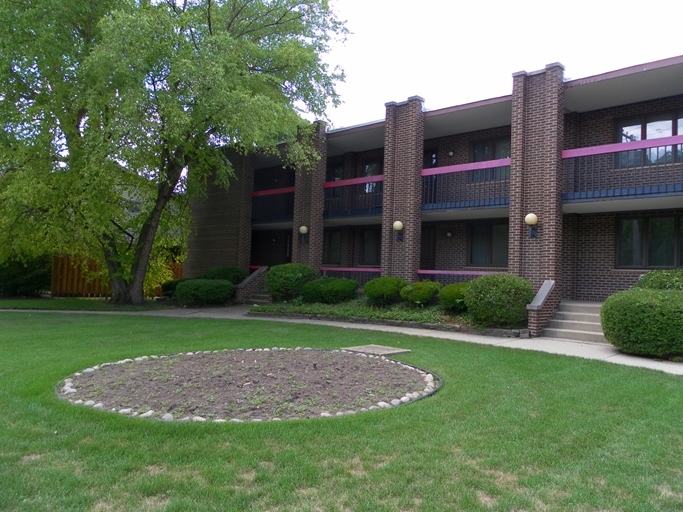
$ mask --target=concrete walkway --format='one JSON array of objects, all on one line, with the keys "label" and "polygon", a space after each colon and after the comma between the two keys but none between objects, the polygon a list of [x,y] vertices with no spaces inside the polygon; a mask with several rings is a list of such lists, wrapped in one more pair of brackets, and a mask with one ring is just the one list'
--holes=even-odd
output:
[{"label": "concrete walkway", "polygon": [[[96,314],[137,315],[182,318],[205,318],[273,321],[291,323],[308,323],[345,328],[397,333],[418,336],[519,349],[536,351],[604,361],[611,363],[651,369],[677,375],[683,375],[683,363],[656,360],[623,354],[611,345],[598,343],[582,342],[542,337],[526,339],[487,336],[465,333],[383,325],[349,323],[345,322],[256,316],[247,316],[250,306],[234,306],[215,308],[183,308],[142,312],[77,312],[87,314]],[[58,312],[56,311],[39,311],[43,312]],[[64,313],[76,313],[72,311]],[[11,310],[17,312],[21,310]]]}]

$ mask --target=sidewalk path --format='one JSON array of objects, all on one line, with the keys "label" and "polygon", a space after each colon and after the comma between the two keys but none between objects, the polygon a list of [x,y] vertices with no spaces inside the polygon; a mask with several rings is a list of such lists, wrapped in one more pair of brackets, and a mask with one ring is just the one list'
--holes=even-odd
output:
[{"label": "sidewalk path", "polygon": [[338,321],[313,320],[296,318],[253,316],[247,314],[251,307],[238,305],[229,307],[211,308],[184,308],[139,312],[102,312],[30,310],[0,310],[1,311],[41,313],[64,313],[153,316],[179,318],[203,318],[272,321],[291,323],[310,323],[345,328],[387,332],[488,345],[550,353],[603,361],[611,363],[656,370],[676,375],[683,375],[683,363],[656,360],[623,354],[611,345],[542,337],[525,339],[488,336],[457,332],[373,324],[360,324]]}]

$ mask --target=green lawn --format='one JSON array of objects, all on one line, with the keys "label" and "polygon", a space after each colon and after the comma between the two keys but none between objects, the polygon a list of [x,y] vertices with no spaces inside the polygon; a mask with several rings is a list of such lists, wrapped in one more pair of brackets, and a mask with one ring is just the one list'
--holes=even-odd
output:
[{"label": "green lawn", "polygon": [[168,302],[163,302],[147,301],[143,306],[123,305],[113,305],[109,303],[107,299],[97,298],[90,299],[84,298],[57,298],[53,299],[41,298],[12,298],[8,299],[0,299],[0,310],[5,309],[14,309],[27,310],[31,309],[42,310],[99,311],[140,311],[166,309],[177,306]]},{"label": "green lawn", "polygon": [[[0,311],[0,510],[15,511],[347,511],[444,511],[448,510],[607,511],[683,510],[683,378],[650,371],[554,355],[383,333],[271,322],[186,319]],[[364,343],[375,343],[409,348],[413,352],[396,357],[439,374],[445,385],[433,397],[398,408],[341,417],[266,423],[230,424],[167,423],[124,417],[70,404],[55,398],[55,386],[62,377],[94,364],[142,355],[238,347],[301,346],[336,348]]]}]

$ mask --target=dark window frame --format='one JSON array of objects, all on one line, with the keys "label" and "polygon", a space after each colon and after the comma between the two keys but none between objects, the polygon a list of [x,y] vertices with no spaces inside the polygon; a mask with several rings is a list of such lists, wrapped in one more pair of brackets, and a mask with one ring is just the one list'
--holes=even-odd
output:
[{"label": "dark window frame", "polygon": [[[358,256],[359,266],[375,267],[381,265],[382,235],[382,231],[381,227],[373,227],[371,228],[361,228],[359,238],[359,252]],[[365,261],[365,232],[374,232],[375,234],[377,245],[377,253],[375,261]]]},{"label": "dark window frame", "polygon": [[[322,260],[323,264],[328,265],[335,265],[340,266],[342,257],[342,232],[341,228],[325,228],[323,234],[323,256]],[[331,245],[333,241],[332,239],[332,235],[336,235],[337,233],[339,237],[338,243],[339,243],[338,253],[339,251],[339,261],[331,261],[330,259]]]},{"label": "dark window frame", "polygon": [[[656,214],[636,216],[632,216],[617,218],[615,224],[615,236],[614,269],[645,270],[683,268],[683,216],[672,213],[670,214]],[[649,265],[650,243],[650,221],[654,219],[669,219],[674,218],[673,261],[673,266]],[[643,263],[638,265],[634,264],[630,265],[620,264],[621,253],[620,252],[621,246],[622,222],[627,221],[636,221],[642,220],[644,225],[640,250],[640,258]]]},{"label": "dark window frame", "polygon": [[[623,140],[630,139],[623,131],[625,127],[640,125],[640,133],[638,141],[651,140],[656,140],[657,137],[648,139],[647,134],[647,127],[649,123],[666,120],[671,122],[671,136],[683,135],[683,121],[680,131],[678,127],[678,121],[683,119],[683,110],[674,109],[670,110],[619,118],[615,120],[614,142],[619,143],[627,143],[634,140]],[[683,159],[683,145],[672,145],[672,157],[670,162],[649,161],[646,160],[646,156],[653,154],[647,150],[634,150],[615,154],[615,168],[622,168],[647,165],[664,165],[672,163],[680,163]]]},{"label": "dark window frame", "polygon": [[[468,231],[468,251],[467,256],[468,266],[473,267],[507,268],[509,265],[509,222],[490,222],[492,223],[470,224]],[[505,265],[494,264],[494,247],[493,228],[496,226],[506,226],[508,231],[507,244],[507,252],[505,260]],[[472,257],[474,234],[475,229],[486,229],[487,248],[486,263],[474,263]]]}]

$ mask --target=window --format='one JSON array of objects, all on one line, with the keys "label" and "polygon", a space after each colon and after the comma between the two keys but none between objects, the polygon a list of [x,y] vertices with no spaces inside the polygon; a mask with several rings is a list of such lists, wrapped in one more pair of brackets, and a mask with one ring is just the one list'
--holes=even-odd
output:
[{"label": "window", "polygon": [[648,217],[621,219],[617,220],[617,245],[616,266],[629,268],[669,268],[683,266],[683,229],[681,217],[671,216],[664,217]]},{"label": "window", "polygon": [[[499,138],[476,142],[472,146],[472,162],[478,162],[510,158],[511,144],[509,137]],[[509,179],[509,166],[484,169],[473,171],[469,173],[471,182],[477,183],[482,182],[499,181]]]},{"label": "window", "polygon": [[425,149],[423,155],[423,163],[422,168],[425,169],[434,168],[438,166],[437,159],[437,148],[432,148],[430,149]]},{"label": "window", "polygon": [[369,229],[363,229],[361,233],[360,264],[363,265],[380,265],[381,243],[381,230],[378,228],[371,228]]},{"label": "window", "polygon": [[[383,169],[382,160],[378,157],[373,158],[363,159],[363,177],[368,177],[380,175],[383,173]],[[366,183],[364,189],[364,193],[373,193],[377,191],[377,182],[371,183]]]},{"label": "window", "polygon": [[[336,162],[338,163],[328,164],[326,171],[326,181],[330,182],[342,180],[344,175],[344,166],[343,162]],[[342,189],[339,187],[335,187],[326,190],[326,198],[338,198],[342,196]]]},{"label": "window", "polygon": [[340,265],[341,263],[341,229],[325,229],[323,237],[323,264]]},{"label": "window", "polygon": [[[683,111],[629,118],[618,121],[617,126],[616,142],[624,143],[644,140],[648,140],[679,135],[683,135]],[[617,160],[614,164],[618,167],[638,166],[654,164],[664,164],[674,162],[679,162],[683,160],[683,144],[673,146],[664,146],[642,150],[625,151],[616,155]]]},{"label": "window", "polygon": [[484,224],[471,226],[470,233],[470,259],[469,264],[475,266],[485,266],[506,267],[508,264],[509,224]]}]

